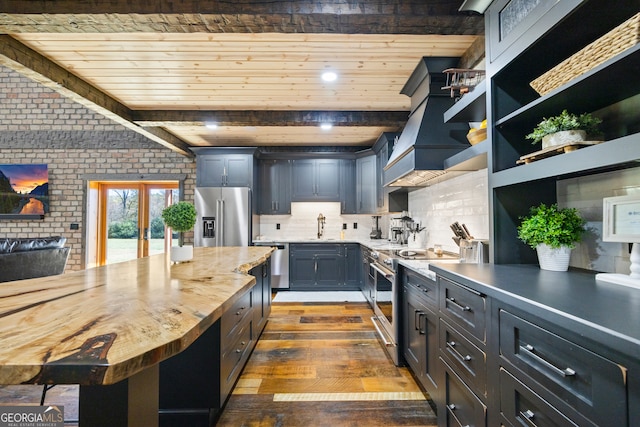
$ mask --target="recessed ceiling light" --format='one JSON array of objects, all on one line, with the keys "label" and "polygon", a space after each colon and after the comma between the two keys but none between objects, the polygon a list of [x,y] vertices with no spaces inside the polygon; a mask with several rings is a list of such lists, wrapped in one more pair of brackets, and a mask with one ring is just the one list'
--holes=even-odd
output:
[{"label": "recessed ceiling light", "polygon": [[206,123],[205,126],[209,129],[217,129],[218,127],[217,123]]},{"label": "recessed ceiling light", "polygon": [[330,123],[322,123],[320,126],[322,130],[330,130],[332,128],[332,124]]},{"label": "recessed ceiling light", "polygon": [[337,79],[337,75],[335,72],[331,71],[326,71],[328,72],[324,72],[321,77],[323,81],[330,82],[334,81]]}]

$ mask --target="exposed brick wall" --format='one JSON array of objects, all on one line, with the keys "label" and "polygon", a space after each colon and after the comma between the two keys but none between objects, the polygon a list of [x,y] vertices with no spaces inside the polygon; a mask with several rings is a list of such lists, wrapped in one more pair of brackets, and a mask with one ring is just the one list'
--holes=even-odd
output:
[{"label": "exposed brick wall", "polygon": [[[56,93],[8,69],[0,67],[0,163],[48,163],[49,173],[50,212],[43,220],[0,220],[0,237],[16,237],[61,235],[67,237],[71,251],[66,271],[77,270],[82,267],[85,251],[83,213],[85,209],[85,197],[86,183],[82,177],[86,174],[133,174],[142,176],[152,174],[185,174],[185,200],[193,200],[195,184],[195,165],[194,161],[159,145],[81,106],[61,97]],[[79,223],[79,230],[70,230],[70,223]]]}]

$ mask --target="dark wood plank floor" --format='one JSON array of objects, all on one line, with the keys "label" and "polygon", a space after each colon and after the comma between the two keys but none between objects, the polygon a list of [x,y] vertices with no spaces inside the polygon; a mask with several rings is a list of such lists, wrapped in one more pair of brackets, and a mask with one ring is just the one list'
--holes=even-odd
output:
[{"label": "dark wood plank floor", "polygon": [[[373,313],[366,303],[274,303],[268,324],[218,422],[218,426],[233,427],[292,427],[403,426],[437,426],[437,420],[427,401],[406,368],[395,367],[377,340],[370,318]],[[41,386],[0,386],[0,405],[39,404]],[[77,386],[56,386],[47,393],[47,404],[64,405],[66,419],[77,419]],[[78,425],[70,422],[68,426]]]},{"label": "dark wood plank floor", "polygon": [[407,369],[394,366],[377,339],[370,318],[373,314],[367,303],[274,303],[269,322],[220,418],[218,426],[249,426],[256,427],[279,426],[368,426],[437,426],[436,416]]}]

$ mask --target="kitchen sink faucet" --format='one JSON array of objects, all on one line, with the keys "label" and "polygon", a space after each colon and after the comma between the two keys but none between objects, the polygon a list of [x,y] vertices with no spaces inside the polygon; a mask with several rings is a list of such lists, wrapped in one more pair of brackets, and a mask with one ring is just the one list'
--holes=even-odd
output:
[{"label": "kitchen sink faucet", "polygon": [[317,219],[317,223],[318,228],[317,237],[319,239],[323,236],[324,228],[324,227],[326,220],[325,216],[321,213],[320,213]]}]

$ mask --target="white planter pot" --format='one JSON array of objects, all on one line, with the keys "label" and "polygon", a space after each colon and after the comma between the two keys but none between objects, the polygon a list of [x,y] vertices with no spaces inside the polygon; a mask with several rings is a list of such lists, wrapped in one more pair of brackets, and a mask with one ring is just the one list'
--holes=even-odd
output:
[{"label": "white planter pot", "polygon": [[542,139],[542,148],[544,149],[549,147],[562,145],[570,143],[579,142],[585,141],[586,137],[586,132],[582,130],[570,130],[568,131],[561,131],[551,134],[546,135]]},{"label": "white planter pot", "polygon": [[172,262],[184,262],[189,261],[193,259],[193,246],[189,245],[185,245],[181,247],[179,246],[175,246],[171,247],[170,254],[170,258]]},{"label": "white planter pot", "polygon": [[540,268],[544,270],[557,271],[567,271],[569,265],[571,250],[572,249],[566,246],[558,248],[552,248],[545,244],[539,244],[536,248],[539,261]]}]

